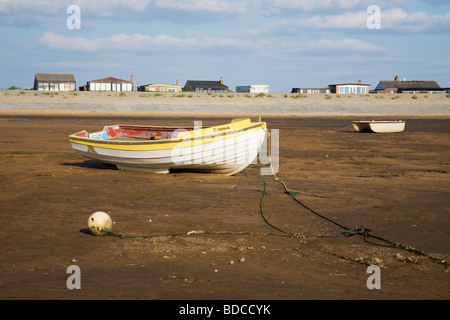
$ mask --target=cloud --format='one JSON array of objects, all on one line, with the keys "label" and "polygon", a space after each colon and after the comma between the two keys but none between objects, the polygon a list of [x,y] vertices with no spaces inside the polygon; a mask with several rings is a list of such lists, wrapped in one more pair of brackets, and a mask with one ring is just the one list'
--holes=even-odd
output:
[{"label": "cloud", "polygon": [[86,51],[101,51],[120,50],[125,51],[138,50],[163,51],[175,49],[184,50],[192,50],[222,48],[230,47],[231,48],[237,48],[249,50],[260,49],[271,45],[270,41],[263,39],[258,39],[254,40],[235,37],[217,37],[205,36],[186,38],[182,38],[165,34],[160,34],[154,37],[144,34],[137,33],[130,35],[123,33],[117,34],[107,38],[101,38],[89,39],[82,37],[67,37],[51,32],[47,32],[40,38],[40,42],[52,49],[61,50]]},{"label": "cloud", "polygon": [[450,27],[450,12],[442,15],[431,15],[426,12],[417,12],[408,14],[407,12],[402,9],[398,8],[396,9],[392,9],[385,12],[381,10],[381,27],[388,29],[398,30],[406,32],[415,32],[448,31]]},{"label": "cloud", "polygon": [[313,40],[305,42],[283,42],[282,45],[286,52],[291,53],[296,53],[305,51],[309,51],[322,52],[320,51],[333,52],[337,51],[344,52],[369,52],[376,53],[385,52],[389,50],[384,46],[371,44],[358,39],[351,38],[335,39],[330,39],[320,38],[322,39]]},{"label": "cloud", "polygon": [[62,0],[58,1],[46,0],[37,0],[33,1],[25,0],[0,0],[0,13],[6,13],[16,15],[26,12],[50,17],[56,14],[65,14],[65,9],[71,5],[77,5],[81,8],[82,13],[92,17],[107,17],[118,16],[125,11],[142,14],[150,13],[158,8],[162,9],[183,11],[196,12],[203,12],[226,13],[235,15],[245,13],[247,1],[231,0],[191,0],[187,1],[183,0]]},{"label": "cloud", "polygon": [[[355,12],[347,12],[336,15],[323,15],[303,16],[295,18],[284,19],[268,24],[261,28],[246,31],[246,34],[253,36],[261,36],[265,34],[297,33],[307,30],[330,30],[334,31],[367,30],[367,20],[372,14],[365,11],[359,11]],[[400,31],[409,33],[414,32],[447,32],[450,28],[450,13],[439,15],[432,15],[426,12],[421,12],[409,13],[400,8],[395,8],[387,10],[381,10],[380,14],[381,30]]]},{"label": "cloud", "polygon": [[152,4],[157,7],[177,10],[190,11],[205,11],[210,12],[233,13],[233,14],[240,13],[245,13],[247,5],[245,1],[215,0],[192,0],[188,1],[184,0],[154,0]]},{"label": "cloud", "polygon": [[389,50],[386,47],[378,45],[371,44],[358,39],[348,38],[342,39],[322,39],[310,41],[307,45],[310,50],[337,50],[342,51],[365,52],[384,52]]},{"label": "cloud", "polygon": [[386,8],[390,8],[394,6],[406,5],[408,0],[378,0],[375,2],[372,0],[323,0],[319,1],[303,0],[268,0],[266,4],[267,6],[271,6],[274,10],[280,9],[285,10],[312,11],[337,10],[347,10],[359,8],[366,8],[371,5],[375,4],[381,7]]}]

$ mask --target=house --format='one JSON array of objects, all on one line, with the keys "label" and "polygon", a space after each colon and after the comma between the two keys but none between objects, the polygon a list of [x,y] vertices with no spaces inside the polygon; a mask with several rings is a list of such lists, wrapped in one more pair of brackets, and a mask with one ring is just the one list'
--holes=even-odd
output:
[{"label": "house", "polygon": [[291,91],[291,93],[323,93],[327,94],[330,93],[330,89],[327,87],[325,88],[293,88]]},{"label": "house", "polygon": [[374,92],[379,93],[418,93],[422,92],[433,93],[444,93],[445,89],[441,88],[436,81],[411,80],[413,81],[401,80],[400,81],[397,75],[393,81],[385,80],[380,81],[376,88],[375,87]]},{"label": "house", "polygon": [[223,80],[222,76],[220,81],[212,81],[192,80],[188,80],[182,90],[185,91],[201,92],[216,93],[225,93],[230,91],[228,87],[229,86],[227,86],[223,84]]},{"label": "house", "polygon": [[243,86],[236,86],[236,93],[269,93],[269,85],[245,85]]},{"label": "house", "polygon": [[76,91],[76,81],[74,75],[71,73],[36,73],[34,83],[34,90],[45,91]]},{"label": "house", "polygon": [[147,91],[156,92],[154,91],[161,92],[179,92],[181,91],[180,80],[178,79],[176,85],[166,84],[159,83],[153,84],[142,85],[138,87],[138,91]]},{"label": "house", "polygon": [[368,94],[369,90],[370,84],[362,84],[360,79],[357,83],[353,83],[333,84],[329,85],[330,93],[343,94]]},{"label": "house", "polygon": [[80,87],[80,91],[115,91],[119,92],[126,91],[133,91],[133,86],[134,84],[133,79],[132,75],[130,81],[111,77],[96,80],[88,81],[85,87]]}]

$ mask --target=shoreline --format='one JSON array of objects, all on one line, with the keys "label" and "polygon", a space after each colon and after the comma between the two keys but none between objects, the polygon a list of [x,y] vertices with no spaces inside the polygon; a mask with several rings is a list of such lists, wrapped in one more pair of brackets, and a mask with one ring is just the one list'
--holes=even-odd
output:
[{"label": "shoreline", "polygon": [[286,93],[252,94],[235,93],[219,94],[197,93],[193,92],[171,93],[130,92],[123,93],[113,92],[46,92],[30,90],[0,90],[0,115],[6,116],[20,114],[49,116],[54,114],[72,116],[96,116],[100,115],[136,117],[147,116],[188,116],[193,115],[206,117],[211,116],[230,117],[230,115],[257,115],[275,117],[308,116],[385,116],[394,117],[405,116],[450,117],[450,98],[445,94],[401,94],[397,95],[383,94],[349,94],[345,95],[333,94],[290,94]]},{"label": "shoreline", "polygon": [[348,113],[248,113],[244,112],[240,113],[210,112],[184,112],[162,111],[133,111],[131,114],[130,111],[108,111],[86,110],[72,110],[50,109],[0,109],[0,117],[48,117],[61,118],[65,117],[108,118],[175,118],[190,118],[194,117],[209,118],[229,118],[253,116],[258,115],[264,118],[283,118],[287,117],[300,118],[314,118],[321,117],[344,118],[353,117],[378,118],[383,117],[393,119],[393,115],[398,121],[398,118],[421,119],[419,118],[440,119],[450,119],[450,114],[442,113],[431,114],[421,113],[387,114],[379,113],[368,114]]}]

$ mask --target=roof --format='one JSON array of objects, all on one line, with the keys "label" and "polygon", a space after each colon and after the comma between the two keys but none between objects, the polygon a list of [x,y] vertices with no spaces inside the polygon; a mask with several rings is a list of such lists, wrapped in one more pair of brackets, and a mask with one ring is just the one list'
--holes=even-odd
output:
[{"label": "roof", "polygon": [[189,84],[193,87],[211,87],[220,88],[220,87],[224,88],[228,88],[229,87],[220,82],[222,81],[214,81],[196,80],[188,80],[185,85]]},{"label": "roof", "polygon": [[106,78],[95,80],[87,81],[90,83],[132,83],[131,81],[120,79],[112,77],[108,77]]},{"label": "roof", "polygon": [[436,81],[432,80],[433,81],[425,80],[398,81],[386,80],[382,80],[378,86],[377,85],[377,89],[380,84],[382,84],[387,88],[396,88],[404,90],[412,89],[419,90],[441,89],[441,88]]},{"label": "roof", "polygon": [[36,72],[35,77],[37,81],[44,81],[51,82],[49,81],[58,82],[75,82],[75,78],[73,74],[71,73],[37,73]]},{"label": "roof", "polygon": [[138,86],[141,87],[154,86],[165,85],[163,86],[168,86],[181,87],[178,85],[172,84],[158,83],[155,83],[151,84],[147,84]]},{"label": "roof", "polygon": [[331,84],[328,86],[336,86],[351,85],[369,86],[370,86],[370,84],[354,83],[341,83],[339,84]]}]

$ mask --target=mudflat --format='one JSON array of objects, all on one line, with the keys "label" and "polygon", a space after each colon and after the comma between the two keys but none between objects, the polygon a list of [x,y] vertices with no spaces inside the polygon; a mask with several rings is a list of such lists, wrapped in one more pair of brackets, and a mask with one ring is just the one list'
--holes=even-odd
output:
[{"label": "mudflat", "polygon": [[[306,209],[284,192],[283,185],[271,175],[261,175],[261,161],[232,177],[179,171],[165,175],[120,171],[77,155],[67,139],[68,135],[81,130],[100,131],[104,125],[117,123],[170,125],[193,124],[193,120],[202,120],[204,126],[229,121],[233,116],[213,115],[207,117],[191,114],[141,114],[137,117],[111,113],[100,114],[22,112],[6,111],[0,115],[0,241],[0,299],[153,299],[158,300],[211,299],[215,300],[234,299],[308,300],[313,299],[433,299],[446,300],[450,298],[449,272],[445,265],[431,259],[450,261],[450,196],[450,116],[406,115],[406,129],[403,133],[387,134],[358,133],[350,125],[352,120],[363,120],[349,115],[293,116],[264,116],[270,130],[279,129],[279,165],[277,177],[296,193],[294,197],[321,216]],[[87,231],[87,219],[95,211],[108,212],[114,222],[112,231],[128,237],[94,236]],[[362,235],[343,236],[341,225],[353,229],[362,226],[371,230],[371,234],[415,249],[427,255],[423,257],[413,252],[367,242]],[[81,289],[67,289],[67,267],[77,265],[81,273]],[[371,264],[379,267],[381,289],[369,289],[367,284]],[[387,244],[369,236],[371,242]]]}]

